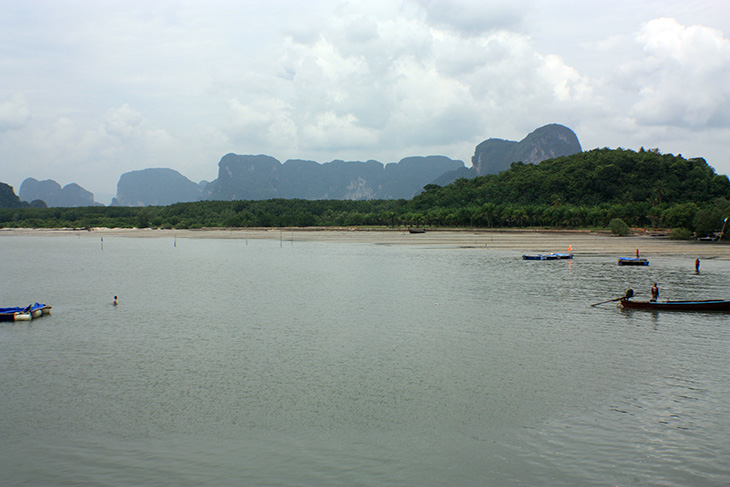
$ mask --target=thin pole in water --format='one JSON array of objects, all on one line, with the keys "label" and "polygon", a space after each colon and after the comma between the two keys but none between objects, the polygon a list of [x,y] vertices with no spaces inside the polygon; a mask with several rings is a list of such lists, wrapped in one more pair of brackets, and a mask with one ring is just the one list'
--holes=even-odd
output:
[{"label": "thin pole in water", "polygon": [[622,296],[617,298],[616,298],[600,302],[592,304],[591,303],[591,307],[594,307],[603,304],[607,303],[612,302],[618,301],[627,297],[628,296]]}]

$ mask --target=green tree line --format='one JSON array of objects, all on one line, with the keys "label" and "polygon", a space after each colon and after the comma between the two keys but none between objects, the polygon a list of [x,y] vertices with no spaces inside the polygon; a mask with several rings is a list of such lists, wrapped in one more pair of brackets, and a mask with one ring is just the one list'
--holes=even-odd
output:
[{"label": "green tree line", "polygon": [[411,226],[503,228],[508,227],[607,228],[612,220],[619,219],[634,227],[683,229],[701,235],[720,231],[726,217],[730,215],[730,182],[726,176],[717,174],[702,158],[689,159],[652,150],[598,149],[535,164],[513,163],[510,169],[499,174],[459,180],[447,186],[427,185],[422,193],[410,200],[308,200],[206,201],[147,207],[14,208],[0,209],[0,226],[48,228],[61,227],[151,227],[162,228],[332,226]]}]

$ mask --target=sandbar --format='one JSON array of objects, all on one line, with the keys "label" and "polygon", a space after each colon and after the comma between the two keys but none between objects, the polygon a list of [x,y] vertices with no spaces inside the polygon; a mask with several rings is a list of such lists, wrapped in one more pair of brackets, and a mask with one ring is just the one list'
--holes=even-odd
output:
[{"label": "sandbar", "polygon": [[182,239],[190,238],[239,239],[269,239],[290,242],[319,242],[417,246],[432,247],[478,248],[512,250],[521,253],[570,252],[576,255],[598,255],[635,256],[637,248],[644,257],[661,255],[686,257],[690,258],[730,260],[730,242],[724,241],[672,240],[662,233],[639,231],[629,236],[619,237],[609,233],[583,230],[507,229],[435,229],[413,235],[404,229],[318,228],[217,228],[182,230],[174,229],[113,229],[109,228],[75,229],[0,229],[0,237],[27,236],[71,236],[100,238],[121,237]]}]

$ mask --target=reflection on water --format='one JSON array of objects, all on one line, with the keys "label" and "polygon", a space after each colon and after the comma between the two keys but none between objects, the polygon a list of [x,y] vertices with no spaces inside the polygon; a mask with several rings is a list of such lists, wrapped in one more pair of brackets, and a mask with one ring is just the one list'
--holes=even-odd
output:
[{"label": "reflection on water", "polygon": [[729,379],[727,315],[654,313],[616,309],[615,303],[590,307],[633,287],[641,298],[656,280],[664,297],[727,297],[730,269],[728,262],[704,260],[701,274],[694,274],[693,260],[653,258],[651,268],[618,268],[613,257],[578,257],[573,261],[527,262],[516,253],[477,248],[457,249],[267,241],[106,238],[103,251],[95,238],[2,237],[0,252],[7,275],[20,276],[2,290],[8,306],[39,300],[54,305],[52,316],[22,324],[0,323],[0,430],[3,473],[8,485],[547,485],[723,485],[730,476],[728,430]]}]

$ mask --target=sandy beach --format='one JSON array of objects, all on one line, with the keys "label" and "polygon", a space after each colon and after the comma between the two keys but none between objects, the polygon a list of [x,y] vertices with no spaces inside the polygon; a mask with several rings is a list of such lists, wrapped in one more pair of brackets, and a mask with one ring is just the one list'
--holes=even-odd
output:
[{"label": "sandy beach", "polygon": [[402,229],[389,230],[310,228],[166,230],[160,229],[117,229],[96,228],[89,230],[65,229],[0,229],[0,237],[27,236],[74,236],[87,238],[120,237],[181,239],[191,238],[244,239],[274,239],[288,242],[305,241],[344,243],[366,243],[370,244],[499,249],[513,250],[520,253],[557,252],[571,252],[576,255],[610,255],[633,256],[638,248],[642,256],[665,255],[685,256],[690,258],[730,260],[730,245],[726,242],[701,242],[693,240],[672,240],[664,236],[638,234],[626,237],[618,237],[610,234],[585,231],[513,230],[429,230],[421,234],[411,234]]}]

